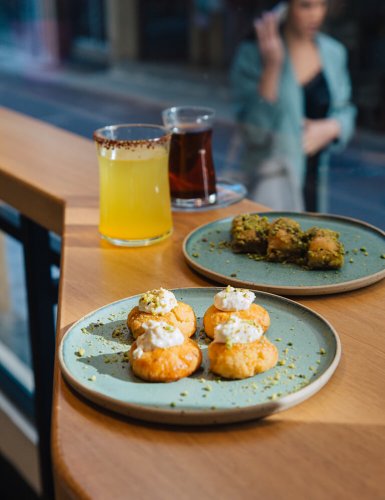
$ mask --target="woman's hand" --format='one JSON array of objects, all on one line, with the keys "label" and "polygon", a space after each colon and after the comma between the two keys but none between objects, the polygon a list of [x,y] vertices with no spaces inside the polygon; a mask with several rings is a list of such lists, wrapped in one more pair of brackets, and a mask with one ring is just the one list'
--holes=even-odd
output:
[{"label": "woman's hand", "polygon": [[310,120],[306,119],[304,123],[302,142],[304,151],[307,156],[313,156],[330,144],[333,141],[339,137],[340,133],[340,126],[337,120],[331,119]]},{"label": "woman's hand", "polygon": [[279,33],[278,24],[278,19],[274,13],[265,13],[262,17],[257,20],[254,25],[257,37],[258,46],[260,51],[264,67],[280,69],[284,59],[284,48],[282,40]]}]

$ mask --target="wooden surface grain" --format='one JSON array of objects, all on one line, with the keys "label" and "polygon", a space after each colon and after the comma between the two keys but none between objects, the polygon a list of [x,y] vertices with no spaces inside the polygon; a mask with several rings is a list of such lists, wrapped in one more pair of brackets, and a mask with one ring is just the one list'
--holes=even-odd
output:
[{"label": "wooden surface grain", "polygon": [[[298,406],[260,421],[241,424],[200,428],[146,424],[105,411],[78,396],[64,381],[56,364],[53,414],[52,445],[57,498],[171,499],[298,498],[323,499],[384,498],[385,442],[385,280],[375,285],[345,294],[317,297],[300,297],[296,299],[324,316],[335,327],[341,338],[343,351],[341,363],[331,380],[318,394]],[[183,259],[181,243],[189,231],[201,224],[224,216],[262,208],[247,200],[225,209],[195,214],[174,214],[174,234],[167,240],[151,247],[136,249],[123,249],[110,246],[100,240],[97,233],[98,203],[95,153],[91,143],[70,134],[36,122],[45,132],[43,145],[52,139],[58,149],[48,150],[43,170],[56,159],[55,172],[62,172],[57,179],[51,179],[53,170],[45,170],[45,176],[35,175],[23,166],[24,154],[0,153],[0,179],[9,178],[15,194],[7,197],[21,209],[20,193],[38,193],[38,198],[60,200],[62,223],[57,220],[58,214],[48,217],[25,204],[23,210],[51,228],[62,229],[63,243],[57,343],[73,322],[88,312],[112,301],[162,285],[166,287],[205,286],[214,284],[190,270]],[[0,116],[15,119],[19,129],[31,122],[1,109]],[[31,163],[38,168],[36,157],[31,155]],[[6,163],[11,157],[13,169]],[[5,195],[0,186],[0,199]]]},{"label": "wooden surface grain", "polygon": [[[300,302],[314,309],[331,322],[341,337],[343,352],[341,364],[327,386],[309,400],[297,407],[259,422],[199,429],[152,425],[124,418],[102,410],[79,397],[63,380],[60,374],[56,372],[53,443],[58,485],[64,484],[81,497],[104,498],[106,492],[116,498],[125,498],[128,492],[134,498],[255,498],[258,494],[268,498],[379,498],[383,495],[382,472],[385,448],[385,373],[384,308],[385,288],[382,282],[371,287],[340,295],[300,298]],[[139,250],[112,248],[99,241],[97,235],[97,212],[92,226],[91,213],[82,226],[69,227],[65,238],[59,339],[72,323],[91,310],[110,302],[161,285],[167,288],[213,285],[192,271],[183,260],[181,244],[185,235],[198,224],[224,216],[258,208],[254,203],[243,202],[224,210],[199,214],[174,214],[175,232],[170,239],[158,245]]]}]

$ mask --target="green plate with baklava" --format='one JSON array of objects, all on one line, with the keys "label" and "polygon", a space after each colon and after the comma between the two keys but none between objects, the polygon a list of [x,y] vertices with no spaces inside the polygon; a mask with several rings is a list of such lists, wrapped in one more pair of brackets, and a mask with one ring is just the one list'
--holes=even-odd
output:
[{"label": "green plate with baklava", "polygon": [[234,253],[231,248],[231,229],[233,217],[217,220],[199,227],[190,233],[184,240],[183,251],[188,264],[196,271],[216,282],[286,295],[320,295],[350,291],[376,283],[385,277],[385,232],[380,229],[361,221],[350,218],[325,214],[286,212],[265,212],[256,214],[262,217],[267,217],[269,224],[280,218],[290,218],[299,223],[304,232],[314,227],[326,228],[337,232],[344,247],[344,263],[340,269],[309,269],[299,264],[271,262],[256,259],[255,255]]}]

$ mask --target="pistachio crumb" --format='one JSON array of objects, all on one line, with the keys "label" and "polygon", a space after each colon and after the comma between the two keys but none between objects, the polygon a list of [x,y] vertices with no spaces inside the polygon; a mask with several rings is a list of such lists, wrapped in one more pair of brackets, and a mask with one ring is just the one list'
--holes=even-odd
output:
[{"label": "pistachio crumb", "polygon": [[170,405],[172,407],[176,407],[176,403],[175,402],[171,402]]},{"label": "pistachio crumb", "polygon": [[74,353],[79,357],[80,357],[84,356],[85,352],[84,348],[80,348]]},{"label": "pistachio crumb", "polygon": [[96,377],[97,376],[93,375],[91,376],[90,376],[88,380],[93,382],[96,381]]},{"label": "pistachio crumb", "polygon": [[278,363],[279,366],[283,366],[287,363],[286,362],[285,360],[282,360],[278,361]]},{"label": "pistachio crumb", "polygon": [[282,338],[276,338],[275,341],[277,342],[281,342],[282,340]]},{"label": "pistachio crumb", "polygon": [[326,350],[323,348],[321,348],[319,352],[319,354],[324,355],[326,354]]},{"label": "pistachio crumb", "polygon": [[180,393],[180,396],[184,397],[188,396],[188,391],[184,391]]}]

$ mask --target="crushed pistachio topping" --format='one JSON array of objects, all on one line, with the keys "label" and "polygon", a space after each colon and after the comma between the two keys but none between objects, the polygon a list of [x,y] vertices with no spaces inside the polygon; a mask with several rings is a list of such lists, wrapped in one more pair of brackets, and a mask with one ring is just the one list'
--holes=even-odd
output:
[{"label": "crushed pistachio topping", "polygon": [[216,326],[214,330],[214,343],[220,343],[225,344],[228,349],[234,344],[245,344],[259,340],[263,334],[263,328],[255,322],[248,320],[243,320],[233,313],[226,323],[221,323]]},{"label": "crushed pistachio topping", "polygon": [[140,297],[139,302],[139,311],[146,312],[155,315],[162,314],[166,314],[172,310],[177,305],[177,301],[175,295],[170,291],[163,288],[159,288],[161,289],[156,289],[146,292]]},{"label": "crushed pistachio topping", "polygon": [[255,298],[255,294],[251,291],[246,289],[234,288],[229,285],[227,287],[216,294],[214,298],[214,304],[217,309],[224,311],[234,311],[247,310],[253,302]]},{"label": "crushed pistachio topping", "polygon": [[85,352],[85,349],[83,348],[78,348],[76,352],[74,353],[79,357],[80,357],[84,356]]}]

